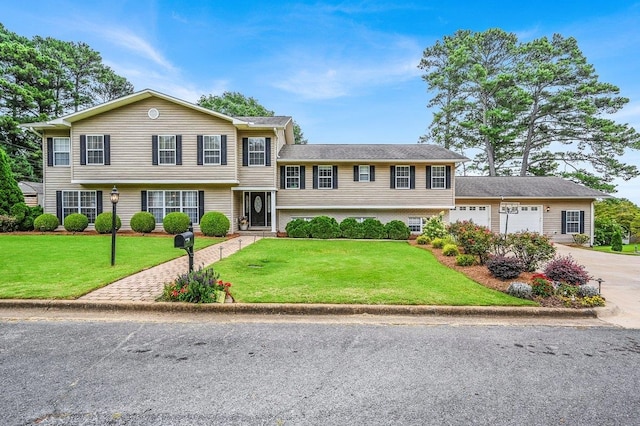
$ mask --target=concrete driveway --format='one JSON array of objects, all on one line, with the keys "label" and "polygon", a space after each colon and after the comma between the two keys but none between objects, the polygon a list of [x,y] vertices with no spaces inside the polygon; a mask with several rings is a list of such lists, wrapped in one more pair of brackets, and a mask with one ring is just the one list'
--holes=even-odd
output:
[{"label": "concrete driveway", "polygon": [[[600,317],[604,321],[627,328],[640,328],[640,256],[610,254],[557,244],[557,255],[571,255],[579,264],[584,265],[586,269],[593,278],[603,278],[602,295],[606,299],[608,307]],[[593,281],[589,284],[597,286],[597,282]]]}]

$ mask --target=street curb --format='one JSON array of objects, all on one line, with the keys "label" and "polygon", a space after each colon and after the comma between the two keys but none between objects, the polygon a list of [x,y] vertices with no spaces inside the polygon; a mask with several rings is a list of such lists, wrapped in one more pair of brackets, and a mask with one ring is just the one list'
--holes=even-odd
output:
[{"label": "street curb", "polygon": [[565,308],[473,306],[394,305],[315,304],[257,304],[239,303],[217,304],[194,304],[174,302],[101,302],[73,300],[42,300],[0,299],[0,309],[27,309],[128,312],[201,313],[269,315],[351,315],[426,316],[480,316],[538,318],[597,318],[599,314],[605,313],[602,308],[575,309]]}]

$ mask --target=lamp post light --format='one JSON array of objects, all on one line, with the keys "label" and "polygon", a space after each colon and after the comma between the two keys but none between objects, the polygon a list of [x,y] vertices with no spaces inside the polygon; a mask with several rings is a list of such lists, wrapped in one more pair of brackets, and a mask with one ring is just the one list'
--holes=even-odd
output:
[{"label": "lamp post light", "polygon": [[112,233],[111,256],[111,266],[115,266],[115,256],[116,234],[116,206],[119,200],[119,193],[115,185],[114,186],[110,194],[110,200],[112,204]]}]

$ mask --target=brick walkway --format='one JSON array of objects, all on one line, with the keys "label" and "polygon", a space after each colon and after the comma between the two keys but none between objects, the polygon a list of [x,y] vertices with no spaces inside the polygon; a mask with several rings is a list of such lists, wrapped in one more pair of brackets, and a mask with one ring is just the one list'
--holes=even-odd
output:
[{"label": "brick walkway", "polygon": [[[181,257],[148,269],[114,282],[104,287],[82,296],[79,300],[94,301],[155,301],[162,293],[165,283],[171,282],[180,274],[188,271],[188,257],[186,254]],[[194,255],[194,269],[211,264],[234,253],[260,239],[258,236],[242,236],[196,251]]]}]

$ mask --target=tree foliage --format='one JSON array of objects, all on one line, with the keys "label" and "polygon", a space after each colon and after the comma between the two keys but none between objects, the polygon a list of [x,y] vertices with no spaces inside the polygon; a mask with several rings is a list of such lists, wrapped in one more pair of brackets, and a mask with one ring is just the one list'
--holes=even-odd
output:
[{"label": "tree foliage", "polygon": [[617,123],[608,117],[627,104],[628,99],[620,96],[618,87],[599,81],[595,69],[581,52],[575,39],[556,34],[550,39],[545,37],[524,43],[518,41],[516,36],[496,28],[479,33],[463,30],[444,38],[425,50],[419,67],[424,71],[423,77],[433,95],[427,107],[435,109],[433,122],[421,142],[429,141],[465,154],[476,153],[470,168],[491,175],[560,175],[601,190],[614,191],[612,180],[617,177],[629,179],[640,175],[636,166],[625,164],[618,160],[627,149],[640,149],[640,135],[630,125]]},{"label": "tree foliage", "polygon": [[10,215],[11,209],[14,205],[24,202],[24,197],[11,171],[8,157],[4,150],[0,147],[0,215]]},{"label": "tree foliage", "polygon": [[[275,115],[274,111],[268,109],[259,103],[255,98],[246,96],[238,92],[232,92],[226,91],[221,95],[205,95],[201,96],[197,103],[198,105],[232,117],[271,117]],[[293,124],[294,140],[296,144],[307,144],[308,142],[299,126],[294,120]]]}]

